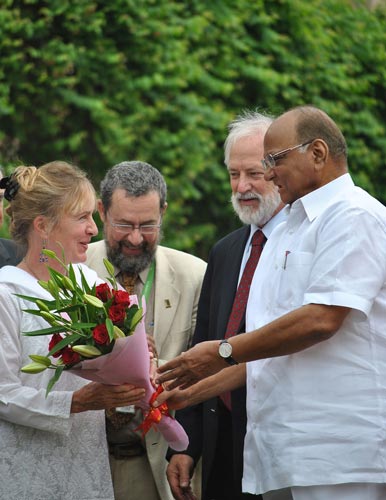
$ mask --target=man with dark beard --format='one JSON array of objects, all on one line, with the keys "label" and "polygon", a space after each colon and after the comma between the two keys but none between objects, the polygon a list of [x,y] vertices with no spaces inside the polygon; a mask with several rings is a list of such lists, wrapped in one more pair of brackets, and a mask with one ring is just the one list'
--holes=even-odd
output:
[{"label": "man with dark beard", "polygon": [[[183,252],[160,246],[162,219],[167,207],[166,196],[167,189],[165,181],[159,171],[147,163],[139,161],[118,163],[108,171],[100,186],[101,198],[98,202],[98,210],[104,225],[104,240],[89,245],[87,264],[103,278],[108,278],[102,259],[107,257],[115,268],[116,279],[130,292],[146,298],[146,330],[155,359],[159,361],[172,359],[190,346],[195,327],[198,302],[206,263],[198,258]],[[142,412],[132,407],[120,412],[107,412],[106,422],[115,500],[170,500],[172,496],[166,478],[166,453],[167,445],[160,433],[151,429],[143,440],[139,432],[135,430],[142,421]]]},{"label": "man with dark beard", "polygon": [[[246,112],[230,124],[228,137],[225,142],[225,163],[228,168],[232,192],[231,201],[236,213],[245,226],[231,233],[217,243],[211,251],[201,293],[193,344],[208,340],[219,339],[245,331],[245,307],[234,325],[235,300],[242,285],[253,243],[253,235],[262,232],[267,239],[275,226],[284,219],[283,206],[277,189],[273,183],[264,181],[264,170],[261,162],[264,150],[263,142],[265,133],[272,122],[271,118],[256,112]],[[190,488],[190,478],[198,459],[202,456],[202,500],[236,500],[250,497],[242,493],[243,445],[246,428],[246,396],[244,387],[222,397],[212,397],[217,393],[214,378],[205,389],[206,397],[198,397],[203,403],[177,411],[176,416],[187,432],[189,439],[189,448],[180,454],[169,451],[171,457],[167,472],[169,483],[176,500],[195,499]],[[178,407],[185,407],[185,402]],[[252,269],[252,276],[256,265]]]}]

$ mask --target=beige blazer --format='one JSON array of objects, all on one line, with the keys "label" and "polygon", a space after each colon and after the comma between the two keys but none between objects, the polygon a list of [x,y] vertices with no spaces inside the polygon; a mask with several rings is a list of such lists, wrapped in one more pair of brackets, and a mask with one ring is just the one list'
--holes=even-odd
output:
[{"label": "beige blazer", "polygon": [[[197,310],[203,277],[206,269],[206,263],[202,260],[189,254],[158,245],[156,253],[156,267],[154,285],[154,337],[160,361],[174,358],[189,347],[195,330]],[[167,444],[160,434],[152,429],[147,433],[146,440],[147,454],[161,500],[173,500],[166,477],[167,462],[165,458],[167,448]],[[86,264],[97,272],[102,279],[106,279],[108,275],[103,263],[103,258],[107,258],[104,240],[89,244]]]}]

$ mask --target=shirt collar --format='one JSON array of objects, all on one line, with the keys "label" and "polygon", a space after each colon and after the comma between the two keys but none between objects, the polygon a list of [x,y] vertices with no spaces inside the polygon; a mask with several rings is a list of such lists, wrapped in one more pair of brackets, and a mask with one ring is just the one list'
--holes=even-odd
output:
[{"label": "shirt collar", "polygon": [[271,234],[273,230],[277,225],[285,220],[287,216],[287,214],[284,208],[283,208],[276,214],[261,228],[254,224],[251,224],[250,229],[250,235],[247,244],[249,244],[255,231],[259,229],[261,230],[267,239],[268,239]]},{"label": "shirt collar", "polygon": [[354,186],[354,183],[349,173],[346,173],[323,186],[309,193],[296,201],[290,206],[286,207],[288,214],[293,210],[297,210],[297,207],[302,206],[310,222],[313,220],[319,215],[320,215],[329,204],[333,202],[336,197],[339,196],[342,191],[345,191],[349,188]]}]

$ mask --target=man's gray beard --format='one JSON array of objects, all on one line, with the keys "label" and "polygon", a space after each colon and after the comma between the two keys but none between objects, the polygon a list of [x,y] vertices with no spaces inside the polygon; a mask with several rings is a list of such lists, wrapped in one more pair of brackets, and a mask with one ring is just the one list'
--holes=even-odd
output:
[{"label": "man's gray beard", "polygon": [[[236,194],[232,194],[231,199],[232,205],[234,210],[240,219],[245,224],[254,224],[259,227],[261,227],[271,219],[281,202],[280,194],[276,191],[263,196],[257,193],[247,193],[246,195]],[[258,208],[250,207],[242,207],[239,202],[240,199],[258,199],[260,203]]]},{"label": "man's gray beard", "polygon": [[158,244],[161,238],[161,232],[156,242],[151,246],[146,242],[144,241],[141,246],[142,250],[142,254],[140,255],[126,256],[122,254],[122,248],[125,244],[122,240],[118,242],[116,247],[111,247],[105,237],[105,241],[107,256],[108,260],[118,269],[131,275],[137,275],[149,266],[154,258]]}]

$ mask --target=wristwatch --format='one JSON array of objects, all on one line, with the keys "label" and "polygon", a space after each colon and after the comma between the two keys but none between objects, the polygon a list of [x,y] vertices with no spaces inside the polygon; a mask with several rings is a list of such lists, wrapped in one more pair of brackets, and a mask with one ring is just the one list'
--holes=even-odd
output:
[{"label": "wristwatch", "polygon": [[225,339],[220,342],[218,350],[220,357],[221,357],[230,365],[236,365],[239,363],[233,358],[232,357],[232,347],[230,343]]}]

